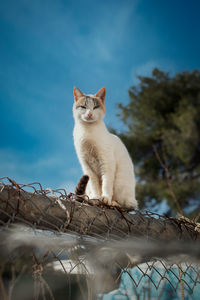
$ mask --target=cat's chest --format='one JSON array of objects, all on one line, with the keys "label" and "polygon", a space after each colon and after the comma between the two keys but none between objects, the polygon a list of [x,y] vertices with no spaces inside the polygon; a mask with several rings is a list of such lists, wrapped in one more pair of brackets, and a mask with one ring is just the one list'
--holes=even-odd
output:
[{"label": "cat's chest", "polygon": [[101,175],[103,171],[104,162],[102,150],[100,146],[92,140],[87,139],[80,141],[80,154],[82,158],[83,163],[90,167],[96,174]]}]

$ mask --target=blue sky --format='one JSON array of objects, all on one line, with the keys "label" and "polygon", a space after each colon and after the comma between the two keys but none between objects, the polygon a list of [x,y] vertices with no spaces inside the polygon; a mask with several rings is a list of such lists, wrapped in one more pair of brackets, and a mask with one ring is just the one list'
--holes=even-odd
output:
[{"label": "blue sky", "polygon": [[26,183],[38,181],[45,187],[59,188],[64,187],[70,192],[82,173],[74,149],[72,136],[73,124],[72,110],[73,98],[73,86],[78,86],[84,93],[94,93],[104,85],[107,89],[106,103],[107,107],[106,124],[119,130],[123,127],[116,115],[118,102],[128,103],[128,90],[130,86],[137,83],[136,74],[149,75],[153,67],[159,67],[173,74],[178,71],[200,69],[200,1],[171,0],[165,1],[151,0],[105,0],[98,1],[38,0],[31,1],[23,0],[0,0],[0,34],[1,38],[0,53],[0,121],[1,130],[0,147],[0,177],[8,176],[21,183]]}]

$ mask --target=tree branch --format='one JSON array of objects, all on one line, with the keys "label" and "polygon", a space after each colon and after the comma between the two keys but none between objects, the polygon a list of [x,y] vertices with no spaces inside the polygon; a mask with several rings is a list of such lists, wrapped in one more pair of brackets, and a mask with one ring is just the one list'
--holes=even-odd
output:
[{"label": "tree branch", "polygon": [[119,240],[120,238],[139,237],[145,237],[156,241],[177,240],[200,240],[200,234],[194,230],[196,224],[183,219],[168,218],[149,212],[144,212],[136,211],[131,214],[127,212],[123,212],[118,208],[111,209],[106,207],[102,208],[95,205],[93,206],[70,199],[67,195],[61,195],[58,202],[57,198],[48,196],[44,191],[36,191],[32,193],[25,191],[18,186],[5,185],[0,191],[0,221],[1,225],[6,226],[12,223],[21,223],[36,228],[47,230],[85,235],[98,238]]},{"label": "tree branch", "polygon": [[172,182],[171,177],[168,166],[167,165],[167,160],[166,155],[167,154],[163,153],[164,157],[164,163],[162,160],[159,154],[155,145],[153,145],[153,150],[157,159],[159,162],[162,168],[164,169],[168,186],[170,194],[171,194],[173,200],[176,205],[177,209],[181,215],[183,215],[183,211],[179,202],[174,192],[173,186]]}]

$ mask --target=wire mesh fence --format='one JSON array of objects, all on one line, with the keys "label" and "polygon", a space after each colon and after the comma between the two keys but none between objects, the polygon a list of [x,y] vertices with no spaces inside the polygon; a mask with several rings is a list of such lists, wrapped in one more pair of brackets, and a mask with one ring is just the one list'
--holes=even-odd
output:
[{"label": "wire mesh fence", "polygon": [[198,220],[189,220],[183,217],[178,219],[162,216],[149,211],[127,211],[123,209],[106,207],[99,203],[98,199],[94,200],[79,197],[62,189],[57,190],[45,189],[38,183],[34,183],[26,185],[17,183],[10,178],[1,178],[0,189],[0,295],[1,299],[122,299],[199,299],[200,291],[200,237]]}]

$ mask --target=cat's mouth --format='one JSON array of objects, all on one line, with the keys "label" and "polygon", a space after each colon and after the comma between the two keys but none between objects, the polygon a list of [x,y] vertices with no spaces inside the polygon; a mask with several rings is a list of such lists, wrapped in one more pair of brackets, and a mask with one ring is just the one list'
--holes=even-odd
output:
[{"label": "cat's mouth", "polygon": [[95,121],[93,117],[87,117],[89,116],[85,117],[84,116],[84,121],[89,122],[94,122]]},{"label": "cat's mouth", "polygon": [[91,118],[89,118],[85,119],[86,122],[90,122],[91,123],[95,121],[95,120]]}]

